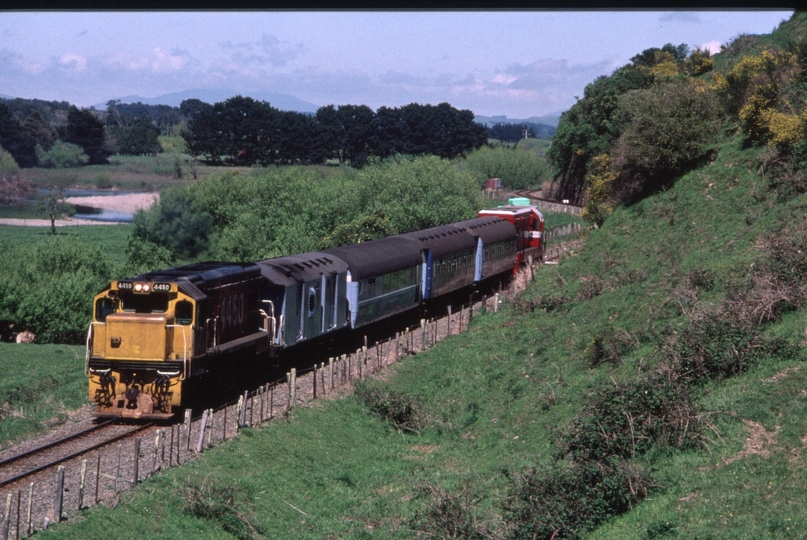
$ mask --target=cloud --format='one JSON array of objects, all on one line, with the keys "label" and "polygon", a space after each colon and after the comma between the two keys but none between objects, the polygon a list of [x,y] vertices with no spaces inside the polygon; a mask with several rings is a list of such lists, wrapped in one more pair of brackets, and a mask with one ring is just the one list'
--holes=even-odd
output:
[{"label": "cloud", "polygon": [[698,48],[701,50],[708,50],[711,54],[715,54],[720,52],[721,46],[721,42],[714,40],[703,44]]},{"label": "cloud", "polygon": [[298,57],[304,52],[305,48],[302,42],[293,43],[283,42],[273,35],[263,33],[259,41],[245,42],[236,42],[226,41],[219,44],[225,51],[232,51],[228,57],[231,62],[242,64],[252,64],[260,66],[266,65],[274,67],[283,67]]},{"label": "cloud", "polygon": [[63,54],[59,59],[59,64],[70,71],[79,72],[86,71],[88,62],[87,58],[84,56],[72,53]]},{"label": "cloud", "polygon": [[660,22],[678,23],[699,24],[701,23],[700,18],[695,14],[691,12],[668,12],[659,17]]}]

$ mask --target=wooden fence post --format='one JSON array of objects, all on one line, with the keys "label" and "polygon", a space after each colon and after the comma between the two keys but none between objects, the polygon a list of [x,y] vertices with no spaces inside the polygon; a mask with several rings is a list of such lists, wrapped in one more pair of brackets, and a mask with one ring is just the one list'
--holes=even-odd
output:
[{"label": "wooden fence post", "polygon": [[29,494],[27,510],[26,525],[26,534],[30,536],[32,533],[32,512],[33,500],[34,484],[32,481],[29,485]]},{"label": "wooden fence post", "polygon": [[312,399],[316,400],[317,398],[317,364],[315,363],[313,367],[313,395]]},{"label": "wooden fence post", "polygon": [[248,396],[248,391],[244,391],[243,398],[239,403],[241,407],[239,414],[239,427],[246,425],[246,412]]},{"label": "wooden fence post", "polygon": [[290,374],[289,385],[289,401],[288,405],[289,409],[293,408],[295,404],[296,396],[296,368],[291,368]]},{"label": "wooden fence post", "polygon": [[81,460],[80,477],[79,495],[78,506],[78,510],[81,510],[83,507],[85,490],[86,472],[86,467],[87,463],[86,459]]},{"label": "wooden fence post", "polygon": [[451,336],[452,320],[452,307],[450,304],[448,307],[448,329],[447,336]]},{"label": "wooden fence post", "polygon": [[95,482],[95,486],[94,505],[98,506],[99,496],[99,490],[100,464],[101,458],[100,453],[97,457],[96,466]]},{"label": "wooden fence post", "polygon": [[499,299],[499,293],[495,293],[494,298],[494,313],[498,313]]},{"label": "wooden fence post", "polygon": [[206,427],[208,419],[208,409],[204,409],[200,425],[199,435],[196,447],[196,453],[199,454],[202,452],[204,441]]},{"label": "wooden fence post", "polygon": [[135,438],[134,451],[135,451],[134,456],[134,463],[133,480],[132,484],[135,485],[138,483],[139,477],[139,458],[141,442],[141,438]]},{"label": "wooden fence post", "polygon": [[[184,422],[186,429],[187,434],[187,438],[186,451],[189,451],[191,448],[191,429],[192,425],[191,421],[192,417],[192,409],[187,409],[185,412],[185,417]],[[179,461],[179,455],[178,458]]]},{"label": "wooden fence post", "polygon": [[206,434],[207,442],[207,447],[212,447],[212,441],[213,427],[214,423],[213,420],[213,416],[214,410],[210,407],[208,415],[208,422]]},{"label": "wooden fence post", "polygon": [[329,357],[328,362],[329,371],[330,387],[330,391],[333,392],[334,388],[334,367],[333,365],[334,359],[333,357]]},{"label": "wooden fence post", "polygon": [[7,497],[6,510],[4,515],[2,524],[0,526],[0,535],[3,540],[7,540],[9,532],[10,526],[10,518],[11,506],[12,494],[9,493]]},{"label": "wooden fence post", "polygon": [[16,540],[19,540],[20,536],[20,520],[21,498],[21,492],[19,489],[17,492],[16,519],[15,520],[15,536]]}]

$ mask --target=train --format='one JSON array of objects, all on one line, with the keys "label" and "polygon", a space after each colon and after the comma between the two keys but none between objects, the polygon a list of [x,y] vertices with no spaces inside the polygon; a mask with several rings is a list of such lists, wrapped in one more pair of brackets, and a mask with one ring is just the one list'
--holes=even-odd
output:
[{"label": "train", "polygon": [[281,351],[343,332],[349,332],[415,308],[434,299],[494,277],[517,272],[522,265],[543,260],[544,216],[525,199],[511,199],[508,205],[479,212],[477,218],[352,245],[246,263],[204,262],[149,272],[114,281],[93,298],[93,317],[88,329],[85,369],[91,402],[97,417],[165,420],[223,385],[260,376],[261,365]]}]

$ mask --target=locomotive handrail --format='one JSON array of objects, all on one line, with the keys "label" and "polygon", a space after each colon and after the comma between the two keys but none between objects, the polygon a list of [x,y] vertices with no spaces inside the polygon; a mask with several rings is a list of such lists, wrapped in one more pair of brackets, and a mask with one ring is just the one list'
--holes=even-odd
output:
[{"label": "locomotive handrail", "polygon": [[92,331],[93,325],[105,325],[105,323],[95,321],[91,321],[88,330],[86,343],[85,362],[85,376],[90,377],[89,362],[91,354],[91,349],[93,333]]},{"label": "locomotive handrail", "polygon": [[182,325],[172,325],[165,325],[166,328],[182,328],[183,344],[183,369],[182,376],[179,381],[184,381],[187,376],[188,365],[187,367],[188,360],[187,349],[187,337],[185,333],[186,326]]}]

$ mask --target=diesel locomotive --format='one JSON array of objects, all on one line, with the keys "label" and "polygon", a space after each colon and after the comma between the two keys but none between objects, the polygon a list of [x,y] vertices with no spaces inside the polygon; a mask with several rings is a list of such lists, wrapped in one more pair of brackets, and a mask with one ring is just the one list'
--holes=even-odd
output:
[{"label": "diesel locomotive", "polygon": [[88,330],[85,372],[89,382],[89,400],[96,405],[95,416],[166,419],[214,389],[235,380],[249,380],[251,370],[257,375],[261,362],[278,351],[340,331],[349,331],[414,308],[429,300],[508,272],[515,272],[529,260],[539,262],[543,257],[544,219],[538,209],[527,204],[513,204],[479,212],[478,218],[357,244],[248,263],[205,262],[141,274],[125,280],[116,280],[94,297],[93,318]]}]

